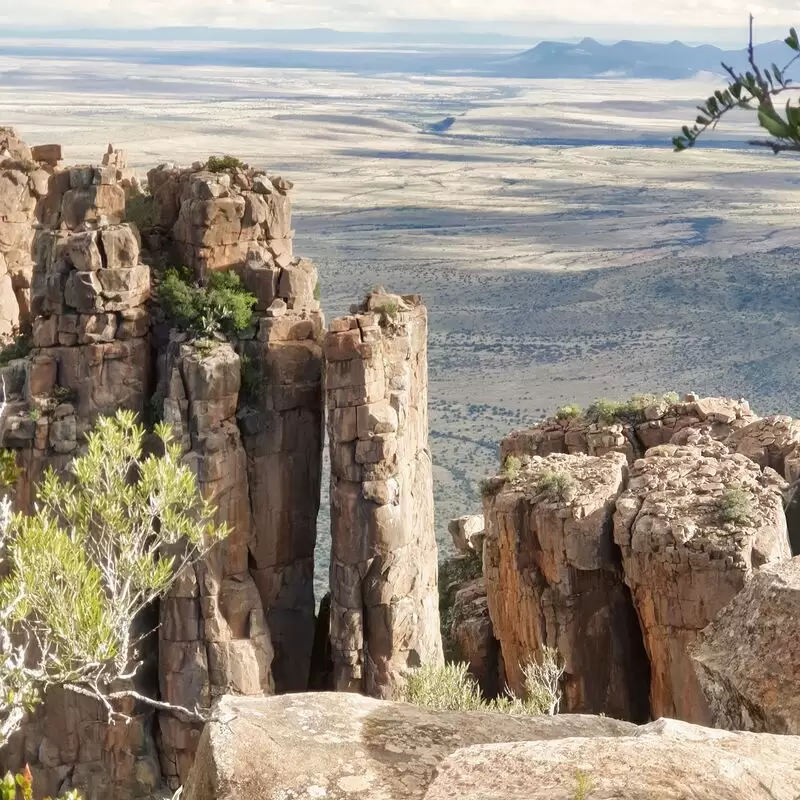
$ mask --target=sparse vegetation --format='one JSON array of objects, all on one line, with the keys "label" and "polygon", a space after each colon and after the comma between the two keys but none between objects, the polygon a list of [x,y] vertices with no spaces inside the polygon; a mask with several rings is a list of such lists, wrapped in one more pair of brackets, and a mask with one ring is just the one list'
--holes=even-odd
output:
[{"label": "sparse vegetation", "polygon": [[577,418],[581,416],[582,410],[580,406],[575,404],[570,404],[561,407],[557,410],[556,415],[557,419],[562,420],[568,420]]},{"label": "sparse vegetation", "polygon": [[520,716],[529,716],[558,713],[561,697],[560,683],[564,672],[564,668],[556,651],[545,647],[541,663],[530,662],[522,667],[525,681],[523,698],[519,698],[507,687],[505,696],[488,701],[483,698],[476,682],[469,673],[467,663],[456,663],[423,666],[409,675],[404,697],[405,701],[431,710],[474,711],[494,712]]},{"label": "sparse vegetation", "polygon": [[671,392],[660,396],[653,394],[636,394],[626,401],[615,401],[604,398],[598,399],[587,408],[585,418],[591,423],[608,425],[616,423],[624,423],[635,424],[644,421],[646,408],[662,403],[673,404],[679,402],[680,398],[677,393]]},{"label": "sparse vegetation", "polygon": [[139,231],[143,231],[153,227],[156,223],[156,212],[154,199],[151,195],[141,192],[131,195],[127,198],[126,203],[125,221],[129,223],[134,223]]},{"label": "sparse vegetation", "polygon": [[572,800],[587,800],[588,794],[591,789],[591,781],[588,775],[579,770],[575,774],[575,792]]},{"label": "sparse vegetation", "polygon": [[520,476],[519,475],[522,467],[522,461],[516,456],[510,455],[505,458],[503,463],[502,476],[509,480],[513,480]]},{"label": "sparse vegetation", "polygon": [[494,497],[500,490],[502,488],[503,482],[493,477],[491,478],[485,478],[481,480],[479,487],[480,493],[482,498]]},{"label": "sparse vegetation", "polygon": [[388,322],[393,322],[396,318],[399,311],[399,305],[397,301],[388,299],[375,305],[372,309],[375,313],[379,313],[381,317],[380,323],[384,324]]},{"label": "sparse vegetation", "polygon": [[539,476],[536,485],[537,494],[542,495],[549,503],[566,502],[571,499],[575,488],[575,482],[573,477],[569,473],[553,470],[547,470]]},{"label": "sparse vegetation", "polygon": [[470,553],[456,557],[440,562],[438,578],[440,623],[445,652],[445,658],[449,661],[454,661],[460,657],[450,636],[451,627],[454,620],[453,611],[456,593],[465,584],[480,577],[482,573],[482,560],[479,555]]},{"label": "sparse vegetation", "polygon": [[317,280],[314,290],[313,295],[314,299],[318,302],[321,298],[321,285],[319,280]]},{"label": "sparse vegetation", "polygon": [[585,416],[589,422],[597,424],[612,424],[620,420],[620,418],[626,404],[602,398],[592,403],[587,409]]},{"label": "sparse vegetation", "polygon": [[206,163],[206,170],[215,173],[219,173],[235,169],[246,169],[247,165],[239,159],[230,155],[224,155],[222,156],[211,156]]},{"label": "sparse vegetation", "polygon": [[260,387],[261,377],[260,371],[249,356],[245,353],[240,353],[241,389],[241,395],[246,400],[252,400],[256,398]]},{"label": "sparse vegetation", "polygon": [[670,405],[675,405],[680,403],[681,399],[678,393],[673,391],[665,393],[662,398],[664,402]]},{"label": "sparse vegetation", "polygon": [[165,271],[158,290],[158,296],[167,313],[175,322],[178,327],[197,336],[209,337],[218,332],[234,335],[252,326],[254,306],[258,300],[242,286],[238,275],[232,271],[211,272],[207,286],[199,286],[192,279],[188,270],[171,268]]},{"label": "sparse vegetation", "polygon": [[5,489],[14,488],[21,473],[21,469],[17,466],[16,459],[16,452],[8,449],[0,450],[0,488]]},{"label": "sparse vegetation", "polygon": [[0,367],[6,366],[15,360],[27,358],[32,349],[32,343],[31,336],[25,332],[16,331],[12,342],[5,346],[0,351]]},{"label": "sparse vegetation", "polygon": [[745,524],[751,517],[753,509],[751,495],[744,487],[734,486],[726,489],[716,502],[716,507],[719,518],[724,523]]}]

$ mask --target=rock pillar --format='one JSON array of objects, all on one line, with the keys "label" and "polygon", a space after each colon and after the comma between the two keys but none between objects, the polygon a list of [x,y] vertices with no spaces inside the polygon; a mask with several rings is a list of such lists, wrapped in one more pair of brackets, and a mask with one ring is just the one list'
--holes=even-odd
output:
[{"label": "rock pillar", "polygon": [[627,472],[626,455],[612,452],[602,457],[554,454],[545,458],[534,457],[485,494],[486,539],[484,547],[484,565],[490,612],[496,636],[500,642],[509,686],[521,696],[524,692],[523,668],[526,662],[540,661],[544,646],[556,649],[565,666],[562,711],[570,713],[602,713],[640,723],[648,718],[648,666],[631,598],[623,579],[619,552],[613,543],[612,520],[616,499],[622,491]]},{"label": "rock pillar", "polygon": [[364,691],[373,696],[391,699],[409,669],[442,660],[437,587],[437,550],[433,525],[432,473],[427,420],[427,312],[419,297],[389,295],[381,291],[372,293],[355,315],[334,320],[325,339],[327,408],[331,464],[331,647],[336,690]]}]

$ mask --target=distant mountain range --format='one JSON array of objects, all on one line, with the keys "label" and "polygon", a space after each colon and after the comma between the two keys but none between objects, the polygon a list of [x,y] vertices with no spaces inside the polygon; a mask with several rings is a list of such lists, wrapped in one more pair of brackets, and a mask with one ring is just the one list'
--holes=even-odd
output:
[{"label": "distant mountain range", "polygon": [[[724,50],[711,45],[689,46],[680,42],[658,43],[623,41],[608,46],[588,37],[577,43],[543,42],[516,56],[498,61],[491,65],[491,72],[510,77],[551,78],[588,78],[607,77],[675,79],[688,78],[702,72],[721,72],[721,61],[737,69],[744,69],[747,62],[747,50]],[[790,52],[782,41],[774,41],[756,47],[758,60],[768,65],[775,61],[782,67]]]},{"label": "distant mountain range", "polygon": [[[344,32],[326,28],[272,30],[196,27],[137,29],[16,29],[0,27],[0,55],[72,59],[80,57],[108,58],[129,63],[153,63],[178,66],[205,65],[332,70],[359,73],[466,74],[518,78],[554,79],[615,77],[622,78],[683,79],[705,72],[722,73],[721,61],[741,70],[747,66],[746,49],[726,50],[710,45],[690,46],[679,41],[659,43],[626,40],[607,45],[589,37],[579,41],[543,41],[526,51],[513,53],[530,42],[530,38],[458,32],[406,33]],[[782,41],[776,40],[757,47],[759,63],[784,65],[790,53]]]}]

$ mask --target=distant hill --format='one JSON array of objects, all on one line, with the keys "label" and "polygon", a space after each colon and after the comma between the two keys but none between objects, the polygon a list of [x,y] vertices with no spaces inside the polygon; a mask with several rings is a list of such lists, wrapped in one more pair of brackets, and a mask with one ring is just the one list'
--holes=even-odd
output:
[{"label": "distant hill", "polygon": [[[624,41],[609,45],[602,44],[590,37],[576,43],[545,41],[518,55],[494,62],[491,66],[491,73],[511,77],[550,78],[589,78],[606,77],[674,79],[689,78],[701,72],[721,72],[721,61],[736,68],[744,68],[747,60],[746,50],[727,51],[711,45],[689,46],[678,41],[663,43]],[[782,66],[787,59],[788,51],[782,41],[773,41],[757,47],[758,60],[768,64],[776,61]]]}]

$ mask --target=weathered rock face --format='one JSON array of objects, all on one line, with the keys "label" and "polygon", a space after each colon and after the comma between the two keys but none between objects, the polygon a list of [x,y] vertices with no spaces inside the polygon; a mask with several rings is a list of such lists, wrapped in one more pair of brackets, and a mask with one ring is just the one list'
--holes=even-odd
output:
[{"label": "weathered rock face", "polygon": [[153,734],[153,713],[130,702],[118,709],[132,717],[129,723],[107,724],[106,712],[101,703],[81,695],[53,688],[47,695],[43,704],[21,732],[14,735],[0,757],[0,766],[4,770],[21,771],[26,764],[30,765],[37,796],[60,796],[75,787],[86,800],[123,800],[151,797],[161,786],[161,775]]},{"label": "weathered rock face", "polygon": [[[612,522],[616,499],[622,491],[628,467],[624,454],[610,453],[602,457],[574,456],[559,454],[533,458],[495,494],[486,494],[484,508],[487,525],[484,560],[490,612],[496,635],[501,644],[508,683],[517,694],[524,690],[523,664],[541,660],[543,647],[557,648],[566,665],[562,711],[603,713],[639,722],[648,719],[647,664],[629,591],[624,585],[619,554],[613,543]],[[560,488],[552,488],[560,478]]]},{"label": "weathered rock face", "polygon": [[[163,363],[163,416],[184,445],[185,460],[196,474],[200,491],[218,507],[217,520],[228,524],[232,533],[193,568],[189,568],[162,602],[159,635],[161,696],[166,702],[186,707],[209,707],[215,698],[230,692],[247,695],[272,693],[272,645],[258,590],[248,570],[252,533],[247,474],[247,459],[236,422],[236,410],[241,378],[240,359],[228,343],[219,343],[209,352],[179,341],[180,337],[172,341]],[[185,779],[192,762],[202,726],[188,724],[167,713],[160,716],[162,770],[173,787]]]},{"label": "weathered rock face", "polygon": [[352,694],[325,693],[292,695],[261,699],[225,697],[219,707],[219,720],[209,724],[203,734],[197,760],[184,789],[185,800],[231,800],[248,797],[276,800],[280,798],[351,797],[383,798],[387,800],[423,800],[439,763],[458,748],[481,743],[570,738],[580,742],[591,736],[615,737],[633,733],[635,727],[615,720],[573,715],[550,717],[510,717],[498,714],[433,712],[404,704],[388,703]]},{"label": "weathered rock face", "polygon": [[763,467],[770,467],[785,478],[791,477],[792,465],[800,459],[800,421],[784,415],[774,415],[750,424],[733,432],[725,439],[725,443],[732,451],[743,454]]},{"label": "weathered rock face", "polygon": [[278,177],[271,178],[254,170],[236,169],[223,172],[209,172],[198,164],[184,170],[164,165],[148,172],[148,183],[155,202],[160,226],[170,231],[175,257],[181,263],[194,269],[198,277],[204,277],[208,271],[243,266],[251,254],[256,254],[262,261],[280,268],[288,267],[292,261],[291,203],[288,193],[292,187],[292,183]]},{"label": "weathered rock face", "polygon": [[485,536],[485,523],[483,515],[466,515],[453,520],[449,523],[448,529],[457,552],[465,554],[471,552],[481,555]]},{"label": "weathered rock face", "polygon": [[610,421],[593,421],[584,415],[575,417],[551,418],[531,428],[513,432],[501,442],[501,460],[509,456],[546,456],[552,453],[584,454],[600,456],[610,452],[623,452],[631,463],[649,448],[670,442],[677,436],[678,443],[688,430],[702,430],[715,439],[724,440],[734,431],[757,420],[746,401],[723,398],[700,398],[688,394],[683,402],[674,403],[654,400],[633,413],[627,412],[622,419]]},{"label": "weathered rock face", "polygon": [[800,731],[800,697],[797,690],[797,678],[800,662],[800,620],[797,615],[800,604],[800,558],[765,566],[755,572],[751,580],[700,634],[690,653],[701,686],[709,703],[713,725],[727,729],[797,735]]},{"label": "weathered rock face", "polygon": [[[654,716],[668,716],[704,724],[711,723],[711,712],[698,683],[687,652],[699,634],[748,582],[756,569],[765,564],[791,558],[781,495],[786,483],[772,470],[763,471],[745,456],[731,453],[724,445],[706,438],[705,442],[687,446],[665,445],[654,449],[633,465],[627,490],[617,501],[613,537],[622,550],[625,579],[632,591],[651,665],[651,708]],[[721,496],[730,487],[740,487],[749,499],[746,521],[724,523],[718,505]]]},{"label": "weathered rock face", "polygon": [[291,304],[292,310],[271,308],[259,322],[257,337],[240,343],[249,385],[245,396],[240,399],[239,421],[247,459],[247,477],[254,531],[250,547],[250,570],[261,595],[275,651],[273,671],[277,691],[301,691],[307,689],[315,627],[314,556],[320,493],[323,438],[322,341],[324,322],[315,300],[288,295],[275,303]]},{"label": "weathered rock face", "polygon": [[360,313],[333,321],[324,342],[331,469],[332,556],[331,561],[331,639],[336,689],[360,691],[390,699],[409,668],[442,660],[437,591],[437,550],[433,525],[432,471],[427,438],[427,311],[417,296],[401,297],[378,292],[369,296]]},{"label": "weathered rock face", "polygon": [[468,664],[471,676],[476,679],[485,698],[495,698],[505,690],[505,673],[500,644],[495,637],[488,604],[486,579],[482,576],[465,584],[457,590],[450,616],[450,628],[448,637],[455,659]]},{"label": "weathered rock face", "polygon": [[16,329],[29,327],[31,321],[30,306],[30,290],[34,267],[33,251],[35,226],[40,220],[46,221],[44,211],[45,199],[54,180],[52,166],[37,163],[30,148],[17,137],[13,129],[0,127],[0,337],[9,338]]},{"label": "weathered rock face", "polygon": [[795,767],[800,738],[728,733],[661,719],[639,729],[629,736],[521,742],[460,748],[440,764],[424,800],[484,800],[491,797],[506,800],[574,800],[579,797],[616,798],[620,800],[683,800],[689,796],[698,800],[794,800],[800,791],[800,775]]}]

